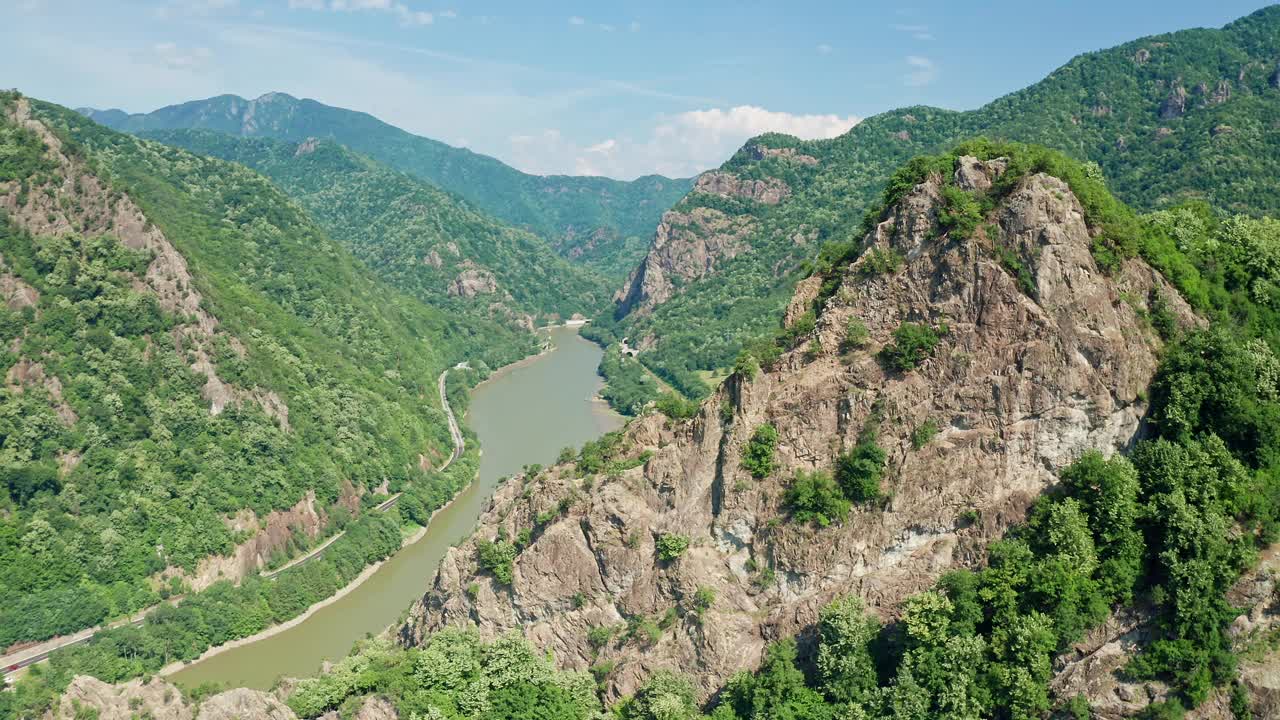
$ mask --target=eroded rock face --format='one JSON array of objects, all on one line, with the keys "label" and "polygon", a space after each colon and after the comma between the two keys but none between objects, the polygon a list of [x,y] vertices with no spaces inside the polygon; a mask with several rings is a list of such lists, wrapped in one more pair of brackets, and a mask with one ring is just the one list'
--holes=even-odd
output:
[{"label": "eroded rock face", "polygon": [[[269,693],[241,688],[229,690],[207,698],[197,706],[185,700],[182,693],[174,686],[157,678],[144,683],[138,680],[119,685],[111,685],[89,676],[77,676],[72,681],[54,709],[46,716],[47,720],[80,720],[86,711],[96,711],[97,720],[134,720],[147,717],[157,720],[297,720],[297,716],[277,697]],[[396,720],[395,710],[389,707],[390,713],[357,714],[358,720]]]},{"label": "eroded rock face", "polygon": [[471,298],[479,294],[492,294],[498,291],[498,286],[494,277],[488,270],[474,267],[468,267],[461,271],[448,288],[449,295]]},{"label": "eroded rock face", "polygon": [[[1000,242],[1023,258],[1032,282],[1025,292],[990,251],[995,238],[936,238],[941,183],[936,178],[916,187],[864,240],[864,247],[902,256],[899,271],[877,275],[862,271],[867,255],[844,270],[842,287],[823,305],[813,337],[753,380],[731,377],[690,421],[673,423],[658,415],[639,418],[624,432],[628,458],[651,453],[644,465],[610,477],[578,478],[571,466],[554,466],[535,478],[517,478],[499,489],[478,527],[477,538],[515,537],[545,512],[555,517],[517,558],[510,589],[477,572],[474,539],[448,552],[430,589],[399,634],[406,644],[444,626],[474,624],[488,637],[516,628],[568,668],[583,669],[601,661],[617,663],[605,683],[610,698],[633,692],[655,669],[673,668],[694,678],[705,696],[721,686],[735,671],[757,667],[767,643],[810,627],[821,607],[842,594],[857,593],[873,611],[890,618],[906,596],[931,586],[945,569],[982,562],[985,545],[1021,519],[1032,500],[1056,479],[1056,472],[1089,448],[1110,453],[1133,442],[1146,406],[1142,393],[1156,367],[1160,341],[1125,298],[1147,298],[1153,289],[1166,294],[1185,323],[1197,320],[1151,267],[1133,260],[1113,279],[1096,267],[1083,210],[1065,182],[1036,174],[1022,181],[988,219],[999,228]],[[836,455],[872,426],[889,457],[882,489],[892,498],[882,507],[858,507],[841,526],[820,529],[788,521],[781,499],[796,470],[830,470]],[[903,321],[947,328],[932,356],[910,373],[887,372],[874,356]],[[740,467],[743,445],[764,422],[778,428],[777,472],[757,481]],[[673,613],[673,621],[654,641],[617,634],[598,651],[587,639],[590,629]],[[666,532],[690,537],[690,549],[671,563],[657,559],[656,542]],[[852,319],[867,326],[867,348],[842,357],[835,354]],[[966,163],[965,183],[988,187],[1000,164]],[[912,449],[911,434],[928,420],[940,431],[924,448]],[[700,587],[714,590],[715,603],[697,614],[692,601]],[[795,307],[807,307],[816,288],[802,283]],[[569,509],[557,515],[557,504],[567,497]],[[976,524],[961,519],[976,510]]]},{"label": "eroded rock face", "polygon": [[723,171],[710,171],[703,174],[697,178],[693,191],[717,195],[725,197],[746,199],[768,205],[776,205],[790,195],[790,189],[785,182],[776,178],[767,178],[754,180],[742,179],[731,173]]},{"label": "eroded rock face", "polygon": [[751,249],[747,240],[756,223],[748,216],[730,216],[713,208],[699,207],[686,212],[673,210],[664,213],[645,261],[631,274],[625,290],[616,297],[621,313],[643,312],[669,299],[681,285],[713,272],[717,265]]},{"label": "eroded rock face", "polygon": [[8,266],[0,255],[0,299],[10,311],[19,311],[27,307],[35,307],[39,299],[39,292],[21,279],[8,272]]},{"label": "eroded rock face", "polygon": [[752,158],[758,161],[767,158],[780,158],[803,165],[814,166],[819,164],[818,158],[801,153],[794,148],[773,148],[751,143],[746,149]]},{"label": "eroded rock face", "polygon": [[1162,119],[1171,119],[1180,117],[1185,113],[1188,99],[1187,93],[1184,87],[1179,84],[1172,89],[1170,94],[1162,104],[1159,110],[1159,117]]}]

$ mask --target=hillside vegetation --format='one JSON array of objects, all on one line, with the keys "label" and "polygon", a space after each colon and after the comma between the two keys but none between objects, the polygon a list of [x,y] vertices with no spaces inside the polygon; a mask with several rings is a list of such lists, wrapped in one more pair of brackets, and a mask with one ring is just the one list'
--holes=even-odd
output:
[{"label": "hillside vegetation", "polygon": [[540,324],[549,318],[567,318],[576,313],[592,314],[609,299],[604,278],[555,254],[540,237],[495,221],[436,187],[355,153],[332,141],[309,141],[297,144],[265,138],[242,138],[206,130],[149,131],[139,135],[208,156],[238,162],[260,172],[297,201],[324,230],[388,282],[434,306],[512,324],[527,315],[526,324]]},{"label": "hillside vegetation", "polygon": [[[691,192],[673,208],[693,237],[685,241],[691,247],[724,243],[734,251],[713,255],[713,270],[684,279],[664,265],[666,280],[676,277],[670,297],[651,304],[622,304],[615,326],[599,323],[594,330],[605,341],[629,336],[632,346],[648,347],[640,356],[646,364],[689,395],[707,391],[692,371],[728,367],[747,340],[770,333],[793,288],[826,243],[857,241],[862,218],[894,171],[914,155],[937,152],[963,139],[976,136],[1036,143],[1061,150],[1074,158],[1095,163],[1118,197],[1139,210],[1156,210],[1199,199],[1222,212],[1255,215],[1280,213],[1274,178],[1280,174],[1280,65],[1280,7],[1269,7],[1217,30],[1190,30],[1150,37],[1077,57],[1040,82],[972,111],[960,112],[913,106],[871,117],[837,139],[809,142],[778,134],[754,138],[720,169],[740,183],[736,193],[724,183]],[[750,180],[787,188],[780,202],[768,204],[741,187]],[[715,219],[720,229],[686,220],[696,212]],[[731,235],[744,225],[750,229],[745,236]]]},{"label": "hillside vegetation", "polygon": [[[160,585],[157,573],[195,574],[205,558],[228,554],[272,511],[300,508],[318,517],[316,526],[290,533],[294,547],[345,525],[378,493],[416,487],[437,497],[460,486],[430,471],[453,447],[434,384],[440,371],[468,357],[497,366],[524,354],[528,343],[496,341],[382,283],[264,178],[244,168],[108,130],[62,108],[6,93],[0,100],[0,285],[7,294],[0,315],[4,381],[0,403],[0,645],[64,634],[148,605],[183,584]],[[357,568],[387,551],[384,547],[360,558]]]},{"label": "hillside vegetation", "polygon": [[688,191],[691,180],[648,176],[628,182],[599,177],[540,176],[523,173],[491,157],[408,133],[368,115],[278,93],[271,93],[253,100],[227,95],[162,108],[151,113],[131,115],[118,111],[83,110],[93,119],[115,129],[131,132],[185,128],[205,128],[235,135],[272,137],[299,144],[310,138],[331,139],[380,162],[452,192],[495,217],[548,238],[561,254],[619,279],[643,256],[646,239],[662,213]]}]

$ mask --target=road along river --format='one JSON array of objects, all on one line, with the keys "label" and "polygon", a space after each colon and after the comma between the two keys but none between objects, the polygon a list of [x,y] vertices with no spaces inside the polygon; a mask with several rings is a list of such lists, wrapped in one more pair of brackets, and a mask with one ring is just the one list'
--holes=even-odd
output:
[{"label": "road along river", "polygon": [[594,398],[602,384],[595,371],[602,353],[597,346],[579,337],[576,328],[556,327],[548,331],[554,350],[500,370],[473,391],[466,421],[480,439],[482,453],[478,479],[436,513],[420,539],[402,549],[340,597],[309,614],[301,622],[263,638],[218,652],[171,675],[173,680],[190,688],[209,681],[265,690],[280,676],[304,677],[315,673],[323,661],[340,659],[358,639],[379,632],[398,620],[410,604],[425,592],[445,551],[470,532],[499,479],[530,463],[551,464],[563,446],[576,447],[622,425],[622,419]]}]

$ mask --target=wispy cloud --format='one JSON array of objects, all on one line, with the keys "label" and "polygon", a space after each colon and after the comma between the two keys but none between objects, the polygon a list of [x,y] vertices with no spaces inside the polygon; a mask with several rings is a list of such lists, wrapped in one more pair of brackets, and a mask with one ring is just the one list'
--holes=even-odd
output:
[{"label": "wispy cloud", "polygon": [[914,39],[924,41],[934,40],[934,36],[930,30],[929,26],[921,24],[894,24],[889,27],[895,31],[911,35]]},{"label": "wispy cloud", "polygon": [[831,45],[825,43],[821,43],[816,46],[816,51],[820,54],[827,55],[833,52],[833,49]]},{"label": "wispy cloud", "polygon": [[[345,12],[358,12],[371,11],[387,13],[394,17],[404,26],[423,26],[432,24],[436,18],[433,13],[414,9],[403,3],[391,0],[322,0],[288,0],[288,8],[298,10]],[[223,2],[229,0],[204,0],[211,2]]]},{"label": "wispy cloud", "polygon": [[204,47],[184,48],[171,41],[165,41],[152,46],[152,61],[170,70],[187,71],[199,70],[208,65],[212,55],[211,51]]},{"label": "wispy cloud", "polygon": [[[573,26],[586,27],[609,33],[615,32],[619,28],[616,24],[604,22],[599,22],[580,16],[575,15],[568,18],[568,23]],[[627,28],[633,32],[638,31],[640,27],[638,22],[631,22]]]},{"label": "wispy cloud", "polygon": [[937,77],[937,68],[934,62],[927,57],[911,55],[906,57],[905,61],[909,68],[908,72],[904,77],[904,83],[911,87],[919,87],[931,84]]}]

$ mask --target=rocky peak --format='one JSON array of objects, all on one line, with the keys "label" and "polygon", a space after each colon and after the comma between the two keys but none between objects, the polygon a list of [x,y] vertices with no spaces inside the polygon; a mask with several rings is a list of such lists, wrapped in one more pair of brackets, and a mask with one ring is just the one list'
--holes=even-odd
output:
[{"label": "rocky peak", "polygon": [[721,263],[749,250],[747,239],[756,224],[750,216],[732,216],[714,208],[696,207],[687,211],[673,210],[664,213],[644,261],[629,277],[624,290],[615,295],[620,314],[646,311],[670,298],[681,285],[709,274]]},{"label": "rocky peak", "polygon": [[[1065,182],[1039,173],[1025,178],[988,214],[985,228],[966,240],[939,230],[943,180],[935,176],[912,189],[865,238],[860,259],[839,270],[840,287],[823,300],[814,282],[801,283],[794,306],[799,311],[821,301],[816,328],[801,344],[755,378],[733,375],[689,422],[648,415],[629,424],[615,452],[624,470],[591,476],[566,463],[500,487],[472,539],[448,552],[431,587],[399,634],[406,644],[444,626],[474,624],[488,637],[517,628],[568,668],[609,667],[603,681],[610,698],[633,692],[655,669],[674,668],[695,678],[705,696],[738,671],[756,667],[768,642],[803,631],[832,598],[856,592],[872,610],[891,618],[904,597],[931,586],[947,568],[981,563],[986,542],[1001,535],[1056,478],[1056,471],[1090,448],[1110,453],[1134,440],[1145,410],[1144,391],[1156,367],[1160,340],[1140,316],[1142,299],[1161,292],[1186,323],[1196,319],[1152,268],[1134,259],[1110,276],[1095,265],[1084,211]],[[790,520],[783,498],[797,471],[830,471],[837,454],[853,447],[870,430],[886,456],[882,503],[856,507],[845,522],[824,529]],[[878,350],[894,342],[894,331],[907,322],[931,326],[941,337],[929,357],[906,373],[880,363]],[[513,538],[537,528],[515,560],[509,587],[478,567],[476,539]],[[742,464],[743,449],[757,429],[768,422],[778,431],[773,471],[757,479]],[[955,181],[982,193],[1004,164],[965,158],[958,164]],[[992,249],[997,245],[1021,261],[1027,275],[1015,278]],[[664,535],[687,537],[688,548],[674,557],[659,550]],[[841,348],[852,325],[865,328],[865,341]],[[923,445],[912,438],[928,423],[937,433]]]}]

